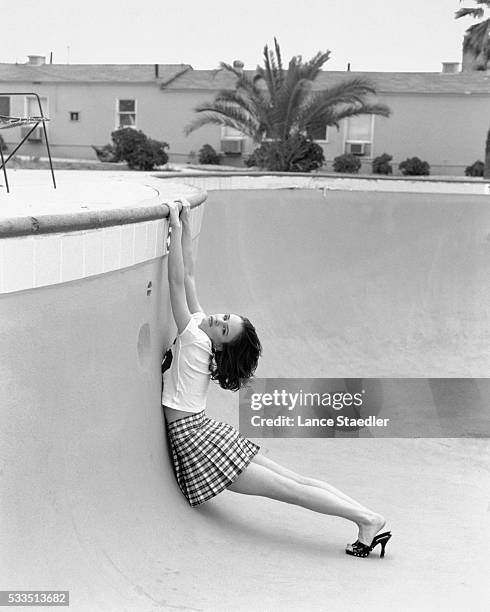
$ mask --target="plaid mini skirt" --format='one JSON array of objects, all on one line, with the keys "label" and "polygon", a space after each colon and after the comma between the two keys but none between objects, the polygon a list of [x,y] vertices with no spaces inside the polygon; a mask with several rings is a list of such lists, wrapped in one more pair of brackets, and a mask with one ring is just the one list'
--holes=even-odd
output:
[{"label": "plaid mini skirt", "polygon": [[195,413],[167,424],[167,430],[173,462],[174,470],[179,487],[191,506],[197,506],[217,495],[230,485],[247,466],[260,449],[258,445],[243,437],[231,425],[216,421],[206,416],[204,411]]}]

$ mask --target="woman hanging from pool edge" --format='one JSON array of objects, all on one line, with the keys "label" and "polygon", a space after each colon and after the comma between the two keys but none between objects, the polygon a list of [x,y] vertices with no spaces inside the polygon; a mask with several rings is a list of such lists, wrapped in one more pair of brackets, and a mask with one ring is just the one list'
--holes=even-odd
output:
[{"label": "woman hanging from pool edge", "polygon": [[392,532],[378,533],[386,523],[381,515],[370,510],[327,483],[302,476],[264,457],[257,445],[243,437],[231,426],[211,419],[205,415],[206,397],[210,380],[217,380],[222,388],[236,391],[254,374],[261,351],[261,346],[253,325],[245,318],[235,314],[205,315],[198,301],[194,281],[192,245],[188,202],[181,201],[182,211],[179,219],[179,202],[168,203],[170,225],[172,229],[168,260],[168,277],[172,311],[179,333],[172,350],[173,356],[170,367],[164,372],[162,401],[177,482],[191,506],[197,506],[226,489],[235,493],[261,496],[296,505],[324,514],[342,517],[355,523],[359,529],[357,542],[347,546],[345,553],[364,558],[380,543],[382,557],[387,544]]}]

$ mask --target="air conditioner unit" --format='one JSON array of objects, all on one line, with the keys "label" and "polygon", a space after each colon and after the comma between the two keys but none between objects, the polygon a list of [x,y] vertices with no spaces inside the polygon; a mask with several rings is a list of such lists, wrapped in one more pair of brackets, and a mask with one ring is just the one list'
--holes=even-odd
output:
[{"label": "air conditioner unit", "polygon": [[361,156],[367,155],[370,147],[370,143],[354,143],[346,143],[346,152],[354,155]]},{"label": "air conditioner unit", "polygon": [[221,139],[221,151],[226,154],[241,154],[243,146],[243,139],[233,139],[230,138],[226,139]]},{"label": "air conditioner unit", "polygon": [[[40,142],[42,141],[43,133],[43,128],[41,127],[36,127],[29,136],[27,140],[31,142]],[[24,138],[29,132],[32,128],[30,127],[22,127],[21,130],[21,137]]]}]

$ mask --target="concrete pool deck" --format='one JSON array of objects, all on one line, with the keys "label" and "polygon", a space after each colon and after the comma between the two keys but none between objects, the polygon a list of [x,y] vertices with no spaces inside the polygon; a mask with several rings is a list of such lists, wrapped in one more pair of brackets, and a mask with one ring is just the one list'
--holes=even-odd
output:
[{"label": "concrete pool deck", "polygon": [[[488,609],[490,451],[489,438],[458,437],[458,422],[439,431],[440,438],[259,439],[263,454],[294,470],[324,480],[385,515],[393,536],[385,557],[350,558],[342,551],[357,536],[351,523],[271,501],[226,492],[199,508],[191,509],[179,491],[170,466],[159,400],[158,342],[163,349],[172,341],[164,251],[142,252],[149,260],[117,262],[119,267],[71,279],[57,276],[56,285],[5,287],[0,299],[2,432],[0,589],[69,589],[74,612],[144,612],[164,610],[247,611],[431,611],[436,610],[484,612]],[[490,208],[485,195],[369,194],[333,190],[265,189],[262,179],[253,191],[231,178],[218,177],[225,192],[210,186],[204,217],[195,219],[194,234],[198,238],[198,296],[207,312],[238,311],[250,317],[259,330],[265,351],[257,375],[263,377],[371,377],[472,378],[485,377],[489,370],[490,280]],[[208,403],[209,415],[238,426],[237,397],[212,385]],[[118,209],[128,193],[144,202],[154,188],[183,190],[169,182],[138,173],[113,205]],[[36,189],[49,197],[49,175],[35,172]],[[23,177],[12,171],[11,196],[21,192]],[[93,252],[86,236],[70,255]],[[31,217],[39,203],[29,198],[20,214]],[[41,241],[32,231],[23,237],[11,237],[0,241]],[[424,396],[435,395],[431,410],[437,410],[434,387],[420,382]],[[128,178],[104,174],[105,188]],[[464,404],[468,423],[482,407]],[[68,171],[67,186],[88,176]],[[425,418],[415,397],[413,420]],[[81,272],[92,271],[90,260],[82,258]],[[157,245],[145,229],[146,247]],[[66,175],[58,172],[60,187]],[[483,386],[473,392],[483,397]]]}]

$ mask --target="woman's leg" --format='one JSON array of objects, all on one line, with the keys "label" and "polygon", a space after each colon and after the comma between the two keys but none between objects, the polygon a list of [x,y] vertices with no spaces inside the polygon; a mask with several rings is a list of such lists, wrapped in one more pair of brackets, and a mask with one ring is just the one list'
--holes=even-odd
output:
[{"label": "woman's leg", "polygon": [[233,492],[243,494],[261,496],[296,505],[324,514],[342,517],[355,523],[359,528],[359,540],[366,544],[370,544],[374,536],[385,524],[384,518],[380,515],[360,508],[340,498],[336,495],[324,489],[299,483],[285,476],[279,474],[259,464],[254,459],[249,465],[227,489]]},{"label": "woman's leg", "polygon": [[279,474],[290,478],[298,483],[321,488],[334,494],[340,498],[362,509],[367,512],[371,512],[369,509],[326,482],[301,475],[291,470],[286,468],[275,462],[265,457],[259,452],[255,457],[255,462]]}]

